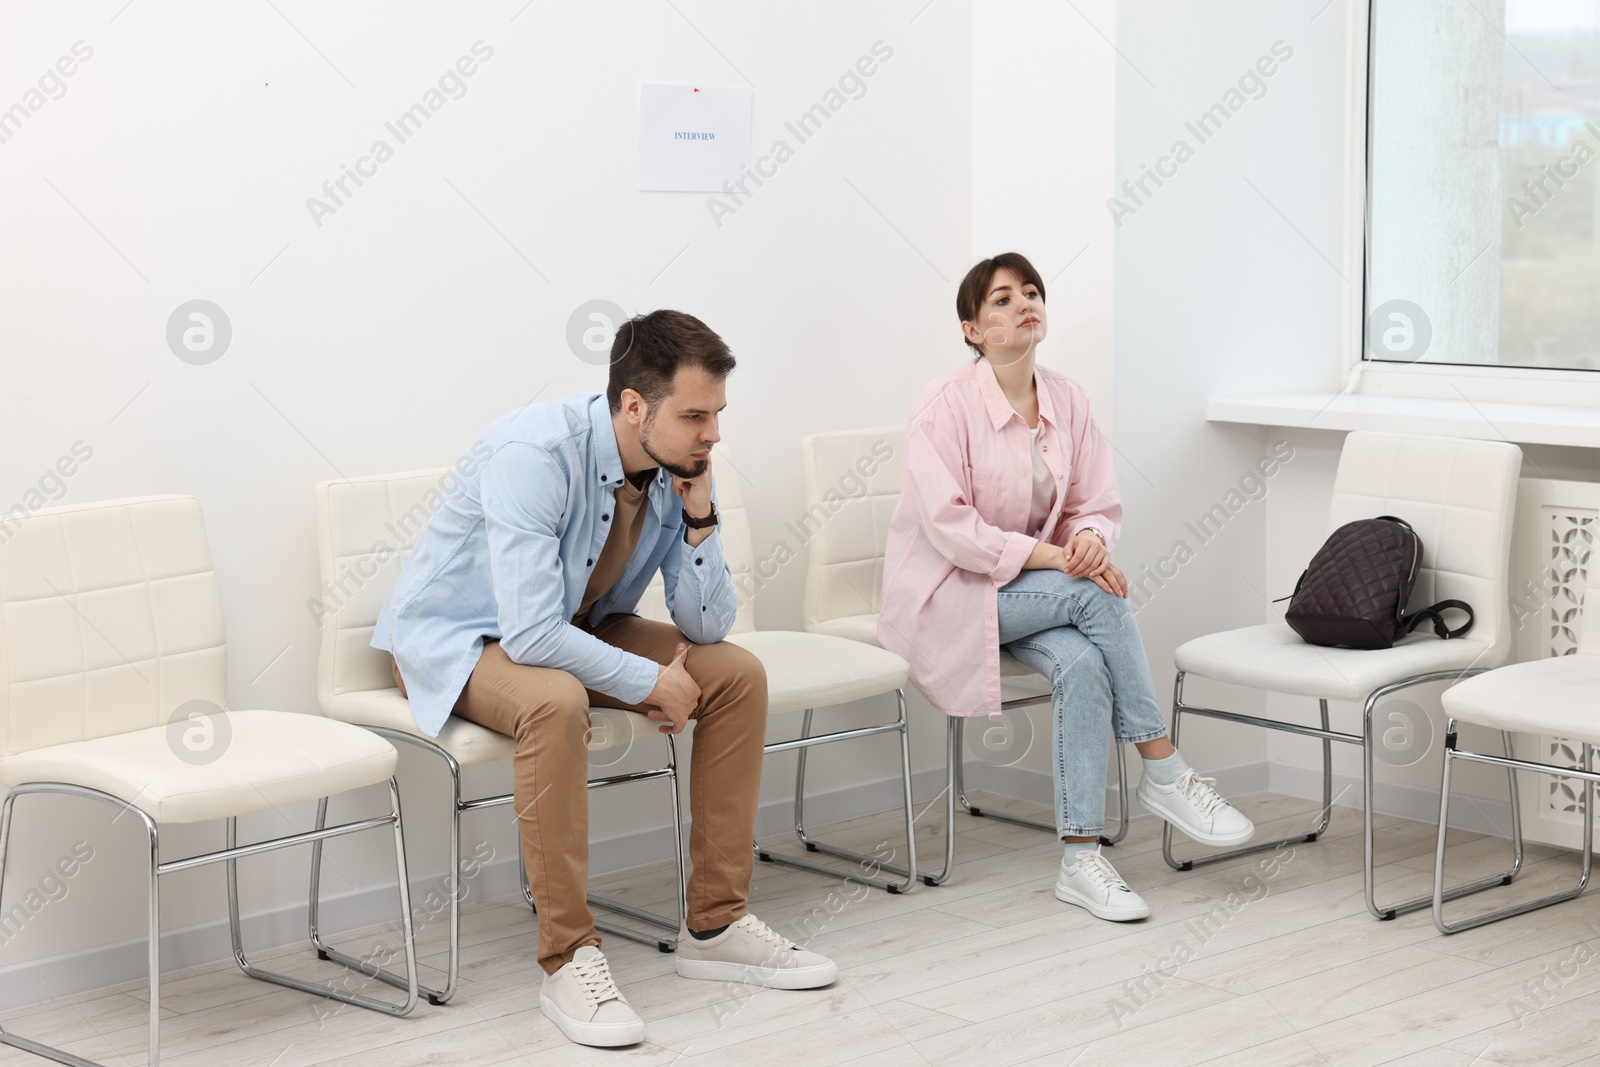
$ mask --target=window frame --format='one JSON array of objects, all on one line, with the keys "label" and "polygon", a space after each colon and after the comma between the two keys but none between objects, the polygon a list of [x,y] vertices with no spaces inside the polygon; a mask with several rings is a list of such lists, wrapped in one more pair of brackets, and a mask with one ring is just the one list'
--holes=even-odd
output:
[{"label": "window frame", "polygon": [[[1540,368],[1474,364],[1381,361],[1367,357],[1366,341],[1368,278],[1372,253],[1371,226],[1374,50],[1373,9],[1378,0],[1349,5],[1346,39],[1349,58],[1345,108],[1347,119],[1346,142],[1351,195],[1347,200],[1347,216],[1356,220],[1347,235],[1352,244],[1358,280],[1346,300],[1343,391],[1356,394],[1561,406],[1600,406],[1600,371],[1577,368]],[[1359,124],[1359,137],[1352,135],[1354,126]]]}]

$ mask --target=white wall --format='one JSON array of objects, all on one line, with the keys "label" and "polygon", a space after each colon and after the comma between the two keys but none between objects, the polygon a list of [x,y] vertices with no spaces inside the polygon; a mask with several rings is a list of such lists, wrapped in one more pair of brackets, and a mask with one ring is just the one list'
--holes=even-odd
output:
[{"label": "white wall", "polygon": [[[919,386],[961,348],[949,320],[951,284],[971,257],[970,16],[965,2],[748,5],[725,2],[442,5],[114,3],[9,5],[0,25],[1,108],[81,39],[94,53],[0,148],[0,195],[8,205],[0,300],[6,411],[0,422],[0,509],[22,499],[49,465],[81,438],[94,453],[58,495],[68,503],[159,492],[193,493],[204,504],[229,624],[231,705],[313,712],[317,631],[305,604],[317,588],[311,486],[320,479],[451,463],[489,420],[529,399],[604,387],[603,371],[577,359],[564,342],[567,317],[583,301],[604,297],[630,310],[683,307],[721,331],[740,360],[722,429],[746,482],[758,556],[802,510],[796,441],[804,432],[901,420]],[[754,146],[789,137],[795,156],[718,227],[702,194],[640,194],[634,187],[635,88],[641,80],[742,84],[755,85]],[[132,830],[74,806],[34,807],[50,821],[19,828],[13,861],[22,882],[78,837],[93,841],[97,876],[76,880],[61,915],[37,920],[7,948],[8,964],[143,934]],[[163,339],[168,315],[194,297],[220,304],[234,325],[231,348],[210,366],[181,363]],[[797,145],[784,130],[881,39],[894,53],[814,138]],[[480,40],[493,54],[406,144],[384,130]],[[438,876],[437,774],[407,792],[416,874]],[[318,227],[306,203],[384,137],[394,155]],[[220,871],[174,879],[164,902],[177,928],[219,916]],[[757,615],[766,627],[798,626],[802,563],[792,563],[763,592]],[[816,759],[818,788],[882,779],[891,745],[882,751]],[[250,878],[249,910],[285,907],[303,896],[304,857],[293,856],[274,877]],[[385,848],[347,846],[328,892],[383,883]],[[637,795],[596,798],[595,835],[622,835],[651,824]],[[509,823],[485,816],[469,832],[511,858]],[[173,851],[217,842],[219,829],[172,834]],[[787,795],[788,761],[767,778],[769,800]],[[918,765],[936,764],[940,739],[923,732]]]},{"label": "white wall", "polygon": [[[1136,582],[1151,568],[1139,621],[1160,689],[1169,692],[1175,646],[1202,633],[1265,621],[1271,599],[1289,591],[1270,562],[1269,510],[1292,486],[1305,457],[1300,451],[1262,484],[1241,482],[1284,435],[1205,422],[1205,403],[1210,396],[1333,384],[1340,364],[1338,308],[1352,274],[1339,254],[1343,0],[1314,19],[1320,4],[1242,3],[1221,6],[1176,0],[1139,0],[1118,5],[1117,164],[1120,224],[1116,231],[1116,426],[1128,515],[1121,565]],[[1268,747],[1260,732],[1195,720],[1180,744],[1191,765],[1260,768]],[[1191,702],[1260,712],[1262,697],[1194,681],[1185,692]],[[1216,104],[1234,108],[1203,140],[1188,127]],[[1232,514],[1218,532],[1197,533],[1194,523],[1219,503]],[[1133,196],[1122,187],[1158,166],[1173,175]],[[1230,97],[1263,56],[1273,73]],[[1237,784],[1265,786],[1245,775]]]},{"label": "white wall", "polygon": [[[1044,277],[1051,328],[1038,362],[1068,374],[1084,385],[1103,432],[1114,435],[1113,273],[1115,258],[1114,230],[1103,205],[1114,184],[1116,55],[1103,36],[1116,34],[1115,2],[1103,0],[1071,6],[1045,0],[1022,3],[979,0],[972,9],[972,260],[1011,250],[1024,253]],[[971,782],[1049,802],[1051,790],[1049,705],[1036,705],[1001,729],[1005,743],[992,752],[981,741],[986,731],[967,730]],[[966,270],[950,278],[940,312],[952,338],[956,337],[955,287]],[[969,357],[965,348],[951,352],[941,371]],[[1018,686],[1009,696],[1040,690]],[[1130,472],[1118,465],[1124,487]],[[1027,751],[1017,753],[1018,737]]]}]

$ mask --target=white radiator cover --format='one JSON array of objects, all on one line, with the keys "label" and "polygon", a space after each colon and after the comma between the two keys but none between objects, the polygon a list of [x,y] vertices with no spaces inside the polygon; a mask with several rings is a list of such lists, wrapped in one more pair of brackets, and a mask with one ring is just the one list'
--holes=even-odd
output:
[{"label": "white radiator cover", "polygon": [[[1572,654],[1577,650],[1586,574],[1590,562],[1600,505],[1600,483],[1524,478],[1519,483],[1511,558],[1512,618],[1516,633],[1513,655],[1518,662]],[[1582,847],[1583,790],[1576,780],[1523,772],[1519,776],[1524,834],[1528,840],[1575,849]],[[1564,738],[1519,733],[1515,740],[1517,755],[1554,765],[1578,767],[1581,746]]]}]

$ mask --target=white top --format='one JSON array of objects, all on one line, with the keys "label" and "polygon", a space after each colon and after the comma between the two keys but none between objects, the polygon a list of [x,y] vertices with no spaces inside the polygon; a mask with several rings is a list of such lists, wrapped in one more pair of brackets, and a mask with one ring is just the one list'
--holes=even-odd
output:
[{"label": "white top", "polygon": [[1055,482],[1040,453],[1038,441],[1038,427],[1029,429],[1032,451],[1032,499],[1027,531],[1028,536],[1038,537],[1053,504],[1055,493]]}]

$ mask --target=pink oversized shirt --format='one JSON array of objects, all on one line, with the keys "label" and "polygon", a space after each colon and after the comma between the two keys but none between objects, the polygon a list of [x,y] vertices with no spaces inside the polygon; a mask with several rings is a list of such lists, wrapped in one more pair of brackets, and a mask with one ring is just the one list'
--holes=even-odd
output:
[{"label": "pink oversized shirt", "polygon": [[[901,495],[888,532],[882,605],[876,631],[881,645],[909,661],[912,681],[934,706],[946,714],[966,716],[998,713],[1001,698],[996,591],[1019,574],[1038,541],[1025,533],[1032,496],[1032,449],[1027,424],[1005,398],[989,362],[980,356],[930,383],[917,401],[906,430]],[[1112,548],[1118,541],[1122,510],[1110,444],[1092,418],[1083,388],[1062,373],[1035,365],[1041,455],[1056,483],[1055,497],[1041,537],[1061,547],[1085,527],[1097,527]]]}]

